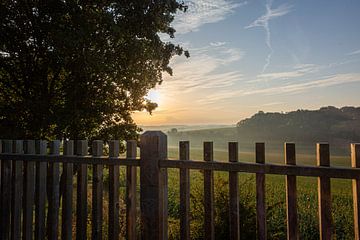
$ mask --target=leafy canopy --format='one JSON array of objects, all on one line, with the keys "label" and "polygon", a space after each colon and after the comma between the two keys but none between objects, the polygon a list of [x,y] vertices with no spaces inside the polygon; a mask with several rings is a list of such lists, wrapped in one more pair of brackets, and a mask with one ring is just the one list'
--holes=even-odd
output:
[{"label": "leafy canopy", "polygon": [[82,138],[123,139],[135,136],[138,129],[131,117],[131,112],[146,110],[150,112],[158,105],[145,98],[148,91],[162,82],[162,73],[173,74],[168,62],[174,55],[189,54],[179,46],[162,40],[158,34],[164,34],[173,38],[175,31],[171,26],[176,11],[185,11],[187,6],[174,0],[155,0],[87,1],[71,0],[25,1],[3,0],[0,4],[0,131],[1,138],[68,138],[77,139]]}]

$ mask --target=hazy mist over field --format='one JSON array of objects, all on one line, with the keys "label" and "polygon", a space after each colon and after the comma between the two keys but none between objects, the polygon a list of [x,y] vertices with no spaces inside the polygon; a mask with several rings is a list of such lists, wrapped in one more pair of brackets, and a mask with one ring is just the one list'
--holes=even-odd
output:
[{"label": "hazy mist over field", "polygon": [[249,118],[241,120],[235,125],[171,125],[143,127],[143,131],[150,130],[159,130],[167,133],[168,137],[169,146],[174,147],[178,146],[178,141],[190,141],[192,148],[201,149],[204,141],[213,141],[215,149],[226,150],[228,142],[233,141],[239,142],[241,151],[250,152],[254,151],[254,142],[265,142],[269,152],[282,152],[284,142],[293,142],[297,144],[297,149],[298,153],[311,154],[315,153],[315,144],[319,142],[326,142],[330,143],[332,154],[348,155],[350,143],[360,142],[360,107],[348,107],[338,108],[329,106],[316,110],[299,110],[286,113],[266,113],[261,111]]}]

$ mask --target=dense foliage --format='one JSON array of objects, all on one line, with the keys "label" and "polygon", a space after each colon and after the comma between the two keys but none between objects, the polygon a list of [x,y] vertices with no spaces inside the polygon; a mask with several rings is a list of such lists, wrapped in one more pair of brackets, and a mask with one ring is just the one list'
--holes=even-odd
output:
[{"label": "dense foliage", "polygon": [[360,141],[360,107],[348,107],[338,108],[330,106],[321,108],[318,110],[299,110],[286,113],[265,113],[261,111],[250,118],[241,121],[237,123],[238,132],[244,135],[250,134],[265,139],[280,139],[303,142],[306,141],[325,141],[334,142],[341,141],[346,139],[350,141]]},{"label": "dense foliage", "polygon": [[159,35],[174,37],[175,30],[171,26],[176,11],[185,11],[187,7],[175,0],[138,1],[77,1],[73,0],[23,1],[3,0],[0,4],[0,131],[1,138],[99,138],[103,139],[116,138],[121,139],[133,137],[138,129],[131,117],[131,112],[145,110],[151,112],[157,105],[145,98],[150,89],[161,83],[163,71],[172,74],[169,62],[172,56],[184,54],[182,47],[162,40]]}]

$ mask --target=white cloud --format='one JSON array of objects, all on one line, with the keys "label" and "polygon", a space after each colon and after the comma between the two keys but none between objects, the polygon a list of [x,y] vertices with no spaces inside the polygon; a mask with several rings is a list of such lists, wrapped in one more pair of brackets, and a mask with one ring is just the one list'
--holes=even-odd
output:
[{"label": "white cloud", "polygon": [[189,6],[187,12],[179,12],[176,16],[173,25],[177,32],[177,34],[183,34],[194,31],[198,31],[201,26],[208,23],[214,23],[225,19],[227,15],[231,14],[236,9],[248,3],[246,2],[237,3],[232,1],[226,0],[216,0],[218,1],[210,0],[199,0],[195,1],[185,1],[185,5]]},{"label": "white cloud", "polygon": [[227,42],[211,42],[210,45],[216,47],[222,46],[227,44]]},{"label": "white cloud", "polygon": [[356,50],[345,55],[349,55],[348,56],[360,54],[360,49],[358,50]]},{"label": "white cloud", "polygon": [[267,103],[260,105],[265,107],[269,106],[272,106],[284,104],[286,102],[269,102],[271,103]]},{"label": "white cloud", "polygon": [[270,8],[272,7],[272,2],[271,0],[267,0],[266,7],[266,13],[244,28],[247,29],[255,27],[260,27],[264,28],[266,35],[265,42],[270,51],[265,60],[265,64],[264,64],[262,72],[265,72],[270,63],[272,55],[274,51],[271,44],[271,33],[269,25],[269,22],[271,19],[283,16],[287,14],[291,11],[292,6],[285,4],[281,5],[278,7],[274,9]]}]

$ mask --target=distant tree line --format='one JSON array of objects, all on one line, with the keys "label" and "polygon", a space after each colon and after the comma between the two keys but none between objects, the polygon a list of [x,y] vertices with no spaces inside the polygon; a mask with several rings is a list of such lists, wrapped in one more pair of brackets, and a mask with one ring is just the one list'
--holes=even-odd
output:
[{"label": "distant tree line", "polygon": [[293,141],[305,142],[306,141],[317,141],[340,142],[345,139],[348,141],[360,141],[360,107],[346,107],[338,108],[331,106],[323,107],[318,110],[300,110],[283,113],[272,112],[266,113],[261,111],[249,118],[242,120],[237,123],[237,130],[239,135],[247,136],[251,136],[255,138],[260,138],[265,140],[270,139],[283,139]]}]

